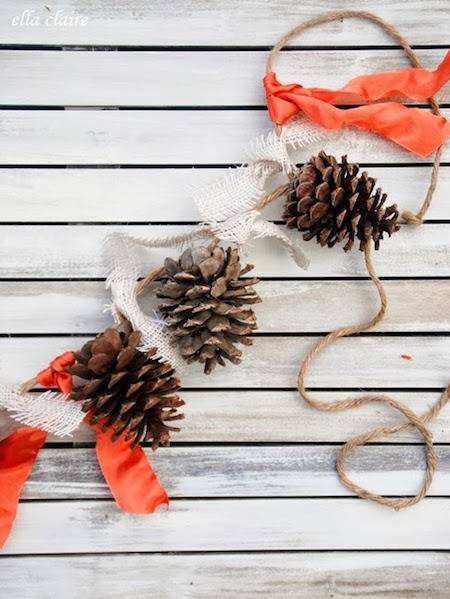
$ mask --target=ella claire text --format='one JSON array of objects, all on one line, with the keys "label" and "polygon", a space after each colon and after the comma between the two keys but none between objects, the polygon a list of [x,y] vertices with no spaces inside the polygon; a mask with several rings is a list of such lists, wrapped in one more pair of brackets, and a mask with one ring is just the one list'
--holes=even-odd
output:
[{"label": "ella claire text", "polygon": [[63,10],[59,10],[54,13],[43,16],[38,14],[35,10],[30,9],[26,9],[19,15],[13,16],[11,23],[13,27],[36,27],[40,26],[53,27],[82,27],[86,26],[89,20],[88,16],[83,15],[65,14]]}]

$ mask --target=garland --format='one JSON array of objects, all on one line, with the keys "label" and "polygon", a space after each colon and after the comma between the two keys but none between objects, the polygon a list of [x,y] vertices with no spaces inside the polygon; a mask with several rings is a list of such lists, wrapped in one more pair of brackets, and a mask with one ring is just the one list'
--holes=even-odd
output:
[{"label": "garland", "polygon": [[[368,274],[376,287],[380,302],[378,313],[366,323],[337,329],[320,340],[303,361],[297,380],[298,393],[310,407],[331,413],[375,402],[385,404],[404,415],[402,424],[379,428],[349,440],[340,451],[336,468],[342,483],[354,493],[397,510],[415,504],[425,496],[434,476],[436,457],[428,424],[450,399],[450,386],[423,418],[399,402],[385,395],[372,393],[331,403],[317,400],[307,391],[305,380],[313,358],[339,339],[370,329],[384,318],[388,300],[372,263],[371,246],[378,250],[383,240],[398,232],[402,224],[420,225],[431,202],[437,180],[443,144],[450,133],[450,123],[442,116],[432,95],[450,79],[450,52],[434,72],[422,69],[413,50],[394,28],[369,12],[343,11],[314,18],[288,32],[271,50],[264,82],[270,116],[278,128],[250,145],[248,162],[207,187],[195,190],[194,195],[203,223],[186,234],[158,239],[137,238],[115,232],[104,241],[104,253],[112,299],[113,324],[81,348],[56,357],[44,370],[18,388],[0,387],[0,405],[25,426],[0,442],[0,547],[6,541],[15,518],[20,491],[48,434],[69,435],[84,421],[95,431],[98,463],[117,503],[125,512],[150,513],[169,499],[140,446],[149,442],[154,450],[169,444],[171,435],[180,429],[174,424],[183,418],[180,375],[188,363],[199,362],[207,375],[228,363],[239,364],[243,358],[242,346],[251,345],[257,324],[252,305],[261,301],[257,291],[258,278],[247,276],[254,266],[241,263],[240,249],[254,238],[277,238],[300,268],[309,265],[298,238],[263,218],[262,210],[272,202],[284,197],[283,220],[288,230],[302,232],[304,241],[315,240],[324,248],[345,242],[345,252],[359,244]],[[311,26],[347,17],[363,18],[375,22],[402,46],[413,68],[358,77],[336,91],[280,84],[273,70],[275,57],[289,40]],[[342,156],[340,160],[322,151],[299,168],[291,157],[291,151],[327,139],[357,134],[341,128],[347,124],[380,134],[421,157],[436,151],[428,192],[418,213],[400,212],[396,205],[386,206],[387,197],[368,174]],[[422,487],[415,497],[394,499],[375,494],[354,484],[345,473],[345,457],[354,447],[414,426],[424,438],[427,454],[427,466]],[[167,258],[162,266],[143,277],[139,265],[146,248],[181,248],[178,260]],[[151,289],[160,304],[153,315],[145,314],[139,304],[138,295]],[[390,100],[399,96],[418,100],[430,98],[431,113]],[[333,105],[352,100],[363,105],[343,111]],[[36,396],[29,392],[37,386],[58,389]],[[286,181],[267,192],[273,178],[281,175]]]}]

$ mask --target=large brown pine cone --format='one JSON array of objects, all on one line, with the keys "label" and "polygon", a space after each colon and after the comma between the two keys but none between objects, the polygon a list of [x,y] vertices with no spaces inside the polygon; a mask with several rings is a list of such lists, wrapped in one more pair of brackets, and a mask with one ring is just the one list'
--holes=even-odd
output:
[{"label": "large brown pine cone", "polygon": [[237,365],[241,362],[242,353],[235,344],[252,345],[252,340],[246,336],[250,334],[257,328],[255,314],[247,305],[261,302],[260,298],[253,288],[259,279],[254,278],[245,280],[240,278],[254,267],[249,265],[241,269],[238,249],[227,248],[226,253],[214,239],[209,245],[186,250],[177,261],[167,257],[164,264],[164,270],[159,277],[158,297],[168,299],[168,303],[160,304],[159,309],[166,319],[166,323],[173,333],[178,338],[181,353],[188,362],[198,361],[204,364],[204,370],[208,375],[218,363],[224,366],[226,359]]},{"label": "large brown pine cone", "polygon": [[133,331],[129,322],[125,320],[123,333],[111,327],[84,345],[80,351],[74,353],[76,360],[74,365],[65,370],[85,381],[73,389],[70,399],[83,402],[82,409],[90,414],[90,422],[94,424],[102,421],[103,430],[113,429],[112,439],[116,440],[123,433],[126,440],[133,439],[132,446],[145,441],[151,442],[153,448],[169,445],[169,436],[171,431],[179,431],[180,429],[170,426],[169,422],[183,418],[176,410],[184,404],[177,394],[181,384],[174,374],[174,370],[170,364],[155,356],[157,352],[156,347],[142,353],[138,348],[141,337],[140,331]]},{"label": "large brown pine cone", "polygon": [[380,241],[386,232],[389,236],[399,229],[398,221],[399,213],[396,205],[384,206],[387,196],[380,188],[375,189],[376,181],[365,172],[358,175],[359,165],[347,163],[347,157],[343,156],[339,164],[335,158],[321,151],[318,156],[312,158],[301,169],[297,177],[293,180],[287,195],[283,216],[287,226],[305,232],[303,239],[308,240],[315,238],[323,246],[331,247],[347,238],[344,251],[351,250],[355,237],[360,240],[359,250],[364,250],[366,244],[373,240],[375,249],[379,249]]}]

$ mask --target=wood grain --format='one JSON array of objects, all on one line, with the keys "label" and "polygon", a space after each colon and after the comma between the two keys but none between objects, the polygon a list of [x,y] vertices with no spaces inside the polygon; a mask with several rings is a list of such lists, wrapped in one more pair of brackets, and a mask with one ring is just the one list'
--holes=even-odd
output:
[{"label": "wood grain", "polygon": [[[342,339],[314,361],[307,377],[307,386],[323,388],[329,387],[374,388],[427,388],[437,389],[446,387],[448,383],[448,353],[450,349],[450,337],[433,336],[383,337],[366,337]],[[308,351],[317,343],[317,339],[306,337],[271,337],[257,337],[253,346],[245,349],[245,358],[240,366],[229,365],[225,368],[216,369],[211,376],[205,376],[199,364],[190,367],[182,377],[184,386],[198,388],[282,388],[295,386],[300,363]],[[36,338],[0,338],[0,380],[7,384],[17,384],[26,380],[46,366],[51,359],[64,351],[78,349],[87,338],[54,337]]]},{"label": "wood grain", "polygon": [[[257,315],[259,332],[290,333],[324,332],[340,326],[354,324],[367,320],[376,312],[378,299],[370,281],[286,281],[261,281],[257,288],[263,302],[254,306]],[[111,317],[103,308],[110,300],[110,295],[103,282],[91,281],[85,282],[56,281],[26,282],[0,282],[0,334],[94,333],[102,330],[111,324]],[[383,332],[450,332],[450,280],[385,281],[385,286],[389,299],[389,317],[371,330]],[[150,293],[143,298],[141,305],[148,314],[157,307],[157,299]],[[323,310],[316,308],[323,303]]]},{"label": "wood grain", "polygon": [[[334,468],[339,447],[317,446],[273,446],[213,447],[175,447],[146,453],[171,498],[214,497],[272,497],[345,496],[351,494],[339,482]],[[22,494],[22,499],[69,499],[110,498],[110,492],[100,472],[94,448],[58,449],[45,449],[40,452],[37,462]],[[414,494],[421,484],[425,467],[425,452],[423,446],[367,446],[358,450],[347,460],[349,476],[365,487],[390,495]],[[450,447],[437,447],[438,467],[430,495],[450,495]]]},{"label": "wood grain", "polygon": [[[200,220],[200,216],[192,197],[192,190],[200,186],[207,185],[226,174],[224,169],[197,168],[175,169],[118,169],[100,168],[92,169],[0,168],[0,196],[2,200],[0,222],[115,222],[191,222]],[[369,166],[368,171],[388,195],[389,199],[405,210],[417,211],[425,195],[429,180],[429,167]],[[427,219],[450,219],[450,204],[447,200],[450,183],[450,168],[442,166],[431,207],[427,213]],[[281,199],[264,210],[265,217],[279,220],[281,216]],[[282,177],[273,179],[273,188],[282,183]]]},{"label": "wood grain", "polygon": [[[0,262],[0,276],[14,279],[26,277],[47,278],[69,278],[102,277],[106,274],[102,259],[101,247],[105,236],[112,232],[118,231],[131,235],[153,238],[192,231],[192,226],[72,226],[11,226],[1,228],[3,252],[7,250],[7,258]],[[416,276],[439,277],[450,275],[450,249],[448,244],[449,224],[429,224],[421,227],[405,226],[389,240],[384,241],[382,249],[374,255],[375,268],[380,276],[401,277]],[[256,266],[254,271],[258,276],[271,277],[344,277],[367,276],[362,255],[357,249],[347,254],[339,247],[323,249],[314,242],[303,244],[304,251],[310,257],[311,263],[307,271],[299,269],[280,244],[270,239],[259,239],[252,242],[244,259]],[[141,253],[136,259],[142,263],[142,275],[160,266],[167,255],[178,256],[178,250],[153,249]]]},{"label": "wood grain", "polygon": [[172,501],[170,511],[160,510],[150,516],[131,515],[120,511],[112,501],[95,500],[23,503],[16,521],[13,533],[4,547],[3,555],[72,553],[89,552],[93,553],[126,552],[218,551],[368,549],[450,549],[450,522],[447,517],[450,499],[428,498],[412,508],[398,512],[359,499],[343,498],[339,499],[296,499],[182,500]]},{"label": "wood grain", "polygon": [[[0,74],[3,84],[0,94],[0,105],[88,106],[265,106],[265,95],[261,80],[265,70],[267,51],[242,52],[139,52],[21,51],[16,50],[0,52]],[[380,50],[314,51],[295,51],[284,53],[277,63],[276,72],[283,82],[300,81],[305,86],[337,88],[356,76],[374,72],[399,69],[409,65],[402,50]],[[435,69],[445,54],[445,50],[417,50],[418,59],[425,68]],[[436,96],[440,102],[449,102],[450,91],[444,89]]]},{"label": "wood grain", "polygon": [[[248,161],[248,143],[255,137],[271,130],[271,124],[265,110],[177,110],[173,111],[131,110],[75,110],[0,110],[0,119],[2,126],[0,141],[0,165],[24,164],[40,165],[53,164],[138,164],[142,165],[187,164],[234,164]],[[328,153],[349,154],[349,160],[364,163],[431,163],[432,157],[424,159],[415,156],[391,142],[372,133],[348,129],[331,131],[326,140],[326,148]],[[295,155],[299,162],[319,151],[325,145],[323,140],[310,145]],[[442,161],[450,161],[450,150],[447,146],[443,151]],[[442,114],[448,117],[450,109],[443,109]]]},{"label": "wood grain", "polygon": [[[130,0],[118,3],[107,0],[97,0],[81,3],[77,0],[64,0],[54,4],[48,1],[49,11],[42,5],[34,5],[35,15],[44,20],[38,26],[12,26],[12,19],[31,6],[26,0],[4,0],[0,7],[0,34],[4,43],[52,44],[149,45],[272,45],[287,30],[296,24],[324,11],[324,7],[313,0],[305,0],[301,3],[294,4],[279,0],[268,3],[264,0],[241,1],[229,0],[225,3],[218,0],[211,0],[199,9],[198,3],[175,0],[170,3],[150,3],[145,0]],[[450,21],[445,0],[411,0],[406,11],[403,0],[393,0],[381,5],[375,0],[360,0],[358,9],[372,11],[396,25],[412,44],[443,44],[443,31],[448,30]],[[394,45],[392,39],[370,23],[359,23],[354,20],[344,20],[305,32],[295,43],[301,45]],[[46,18],[55,16],[57,10],[61,10],[63,15],[88,17],[87,25],[67,27],[44,24]],[[351,0],[335,0],[330,10],[356,8]]]},{"label": "wood grain", "polygon": [[280,553],[264,552],[263,554],[251,553],[219,553],[183,555],[113,555],[22,557],[0,559],[0,573],[2,577],[2,587],[8,599],[22,599],[24,595],[31,597],[39,588],[39,599],[53,599],[57,596],[67,599],[120,599],[130,591],[130,580],[135,594],[145,596],[161,596],[165,599],[211,599],[214,595],[226,599],[249,599],[255,597],[266,599],[286,597],[307,597],[311,599],[353,599],[356,593],[366,599],[377,599],[381,596],[390,599],[410,599],[414,597],[431,597],[435,599],[447,599],[450,580],[450,558],[447,553],[411,552]]},{"label": "wood grain", "polygon": [[[327,415],[321,412],[307,408],[296,392],[272,389],[267,391],[207,391],[182,391],[186,404],[184,411],[186,417],[181,424],[182,431],[173,436],[173,442],[190,443],[194,442],[215,443],[317,443],[328,442],[341,443],[356,435],[381,426],[389,426],[399,422],[399,417],[394,411],[380,406],[371,405],[354,410]],[[396,392],[388,393],[420,414],[425,413],[439,398],[440,392]],[[440,443],[450,443],[450,409],[443,410],[431,425],[435,442]],[[83,425],[69,438],[48,437],[52,443],[70,442],[83,443],[94,443],[94,435],[88,427]],[[413,429],[379,440],[380,443],[419,443],[423,440]],[[4,413],[0,413],[0,439],[18,426]],[[350,392],[329,392],[315,392],[318,398],[328,401],[344,399]]]},{"label": "wood grain", "polygon": [[[92,432],[83,425],[65,445],[51,435],[25,488],[16,526],[0,559],[1,588],[6,598],[118,599],[133,594],[169,598],[302,597],[317,599],[447,597],[449,584],[450,448],[438,444],[438,468],[430,499],[399,514],[349,497],[333,470],[338,445],[353,435],[398,422],[398,416],[379,405],[331,415],[308,409],[293,389],[299,362],[317,339],[305,336],[368,317],[377,306],[369,282],[349,279],[365,274],[358,251],[347,257],[340,249],[326,253],[305,243],[313,264],[307,273],[294,267],[279,246],[263,241],[249,251],[260,276],[280,279],[260,283],[265,303],[257,307],[261,332],[279,335],[256,338],[241,368],[228,368],[206,378],[194,367],[185,376],[186,419],[173,447],[149,456],[173,498],[171,510],[146,517],[121,513],[111,499],[96,463]],[[191,198],[191,187],[211,182],[229,165],[247,160],[249,139],[270,130],[260,81],[268,48],[289,27],[324,10],[317,2],[245,0],[164,3],[141,0],[63,0],[32,6],[25,0],[4,0],[0,5],[0,37],[2,44],[51,44],[54,49],[0,50],[0,107],[73,107],[67,110],[0,110],[0,223],[61,223],[55,226],[1,226],[0,278],[100,278],[106,274],[100,257],[102,236],[115,229],[144,236],[172,232],[200,218]],[[386,285],[391,300],[389,318],[376,331],[396,334],[343,340],[315,363],[307,384],[324,389],[317,396],[330,402],[348,395],[331,388],[354,387],[406,388],[392,394],[422,415],[439,398],[439,389],[448,383],[449,325],[449,273],[448,225],[436,223],[417,229],[405,228],[375,256],[377,268],[384,277],[436,277],[428,280],[391,280]],[[85,338],[69,336],[94,333],[108,323],[101,307],[110,300],[101,281],[1,281],[0,285],[0,333],[26,336],[0,339],[0,381],[18,383],[43,367],[56,353],[79,346]],[[310,31],[294,42],[304,49],[284,53],[276,66],[281,80],[332,88],[361,73],[396,68],[406,63],[390,38],[370,24],[345,19]],[[426,191],[431,159],[421,160],[377,137],[347,130],[296,154],[300,163],[322,148],[370,166],[369,171],[400,208],[416,211]],[[358,483],[391,495],[416,492],[425,460],[420,436],[411,430],[351,454],[348,469]],[[373,11],[395,24],[413,44],[424,46],[418,52],[426,67],[433,68],[441,59],[450,17],[446,0],[394,0],[381,6],[373,0],[361,0],[357,8]],[[450,221],[450,168],[445,165],[428,219]],[[436,443],[450,444],[450,413],[447,408],[432,425]],[[71,27],[50,25],[58,9],[64,15],[87,17],[86,25]],[[41,20],[38,26],[12,25],[12,19],[30,7]],[[159,265],[166,251],[153,251],[143,258],[143,271]],[[0,439],[17,425],[0,413]],[[85,50],[82,46],[127,46],[116,52]],[[354,1],[337,0],[332,8],[354,9]],[[280,219],[280,204],[266,210],[267,218]],[[138,110],[96,110],[100,106],[134,108]],[[142,226],[111,227],[107,224],[138,223]],[[144,223],[174,223],[163,229]],[[448,89],[439,96],[448,103]]]}]

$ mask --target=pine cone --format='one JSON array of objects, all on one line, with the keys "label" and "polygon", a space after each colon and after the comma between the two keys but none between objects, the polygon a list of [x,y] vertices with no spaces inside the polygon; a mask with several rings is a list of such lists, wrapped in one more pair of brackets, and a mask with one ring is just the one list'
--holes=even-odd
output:
[{"label": "pine cone", "polygon": [[150,441],[154,450],[159,446],[169,446],[169,432],[181,430],[166,423],[184,417],[176,412],[184,403],[177,394],[180,384],[170,364],[155,356],[157,349],[153,348],[145,353],[137,349],[141,339],[141,334],[138,330],[133,332],[129,321],[124,321],[124,332],[110,328],[85,344],[79,352],[74,352],[76,360],[74,365],[65,370],[84,380],[84,383],[74,388],[69,398],[83,402],[82,410],[90,413],[90,423],[94,424],[103,421],[102,429],[107,430],[111,427],[113,431],[112,439],[116,440],[124,433],[126,440],[133,439],[132,448],[141,442]]},{"label": "pine cone", "polygon": [[376,180],[370,177],[364,172],[358,176],[359,165],[347,163],[347,157],[343,155],[341,164],[333,157],[321,151],[318,156],[312,158],[301,169],[299,174],[293,181],[287,195],[283,216],[287,226],[305,232],[303,238],[307,241],[315,237],[321,245],[331,247],[347,238],[344,251],[352,249],[355,237],[360,240],[360,250],[364,250],[366,244],[372,239],[377,251],[384,233],[390,235],[399,230],[398,220],[399,212],[396,205],[384,206],[387,196],[379,187],[374,191]]},{"label": "pine cone", "polygon": [[235,344],[252,345],[252,340],[246,336],[257,328],[255,315],[252,309],[244,308],[249,304],[253,304],[262,301],[252,287],[259,281],[255,278],[244,280],[239,278],[253,269],[250,264],[241,269],[238,250],[229,248],[225,252],[214,239],[209,245],[186,250],[177,261],[170,258],[165,260],[163,273],[157,279],[160,283],[157,293],[157,297],[169,299],[171,302],[160,305],[159,309],[166,319],[167,325],[179,340],[180,352],[189,363],[196,361],[204,364],[204,373],[209,374],[218,363],[225,367],[225,359],[237,365],[241,362],[242,353]]}]

